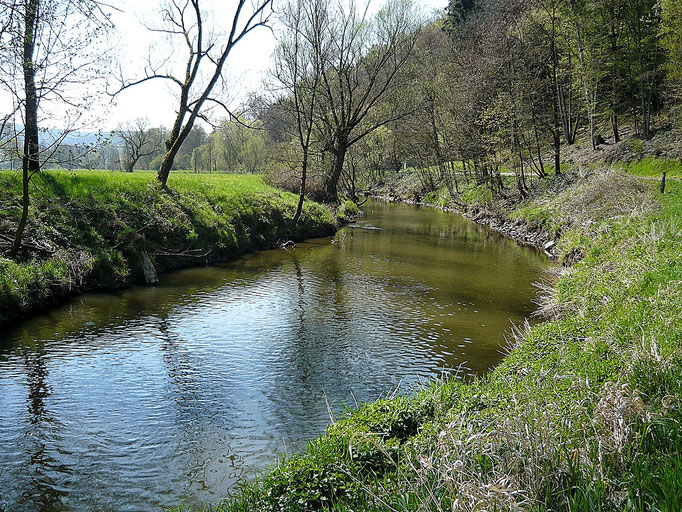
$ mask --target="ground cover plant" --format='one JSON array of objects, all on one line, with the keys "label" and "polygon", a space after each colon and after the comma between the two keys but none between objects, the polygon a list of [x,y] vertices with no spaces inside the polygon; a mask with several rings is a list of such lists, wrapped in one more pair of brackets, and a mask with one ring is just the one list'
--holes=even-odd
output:
[{"label": "ground cover plant", "polygon": [[[134,173],[91,171],[45,171],[34,176],[30,216],[20,257],[16,261],[0,257],[0,323],[86,289],[120,287],[141,280],[144,254],[159,271],[235,258],[244,251],[274,247],[278,242],[334,233],[336,219],[329,209],[307,201],[300,221],[295,226],[291,223],[297,204],[297,196],[267,186],[258,175],[205,175],[177,173],[168,190],[153,183],[153,173]],[[18,223],[21,182],[12,171],[0,171],[0,243],[9,244]]]}]

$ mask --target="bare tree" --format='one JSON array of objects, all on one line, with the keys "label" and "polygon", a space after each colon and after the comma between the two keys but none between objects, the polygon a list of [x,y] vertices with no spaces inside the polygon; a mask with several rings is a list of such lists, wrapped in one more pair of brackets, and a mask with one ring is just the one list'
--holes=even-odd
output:
[{"label": "bare tree", "polygon": [[159,79],[170,83],[177,88],[179,95],[176,117],[165,144],[165,152],[157,176],[158,181],[165,187],[176,156],[183,142],[190,132],[197,118],[205,118],[202,109],[208,102],[227,109],[225,103],[211,93],[222,78],[223,69],[231,51],[244,37],[257,27],[266,25],[272,13],[271,0],[237,0],[228,34],[222,38],[207,27],[207,14],[200,9],[201,0],[171,0],[162,11],[164,23],[161,27],[146,27],[151,31],[168,36],[175,41],[180,41],[185,47],[184,73],[175,73],[167,59],[159,63],[154,62],[150,59],[145,69],[144,77],[130,81],[123,80],[120,87],[114,95],[128,88],[147,81]]},{"label": "bare tree", "polygon": [[116,135],[123,141],[124,147],[123,165],[128,172],[133,172],[135,165],[142,158],[154,154],[156,151],[153,138],[153,134],[149,127],[149,120],[145,118],[138,118],[133,121],[128,123],[124,126],[120,126],[116,131]]},{"label": "bare tree", "polygon": [[68,126],[42,149],[39,140],[39,112],[47,112],[49,102],[53,101],[59,104],[61,122],[72,125],[80,117],[91,99],[90,93],[76,92],[78,86],[91,79],[90,73],[97,72],[95,64],[100,62],[104,51],[99,44],[110,25],[108,17],[96,0],[14,0],[9,7],[0,12],[4,51],[0,63],[0,86],[12,96],[16,112],[20,115],[23,126],[21,130],[14,130],[17,144],[20,136],[23,140],[22,167],[22,211],[15,237],[9,255],[14,258],[19,251],[29,212],[29,186],[32,176],[40,170],[40,162],[56,152],[69,131]]},{"label": "bare tree", "polygon": [[[359,9],[354,0],[346,7],[339,3],[325,15],[330,21],[321,41],[311,41],[322,65],[322,82],[319,111],[319,125],[326,138],[326,150],[332,154],[332,165],[326,184],[326,194],[329,200],[336,201],[338,184],[348,148],[379,127],[401,118],[411,111],[401,99],[401,95],[409,94],[409,76],[404,72],[422,25],[420,17],[410,0],[389,0],[373,21],[368,20],[367,7]],[[391,106],[386,104],[391,97]]]},{"label": "bare tree", "polygon": [[329,26],[328,12],[325,0],[294,0],[282,10],[281,20],[285,30],[279,35],[279,46],[275,55],[274,77],[277,83],[278,93],[285,95],[278,100],[288,113],[289,125],[301,149],[300,165],[301,171],[301,180],[298,205],[292,223],[296,225],[301,215],[305,196],[307,172],[309,163],[317,104],[322,78],[322,55],[328,53],[329,49],[323,48],[326,32]]},{"label": "bare tree", "polygon": [[[22,213],[12,246],[9,252],[9,257],[15,257],[18,253],[28,217],[29,205],[29,183],[32,175],[40,170],[40,166],[38,158],[39,150],[37,113],[38,109],[38,103],[35,79],[34,55],[36,43],[39,0],[27,0],[23,6],[24,10],[16,19],[23,21],[23,32],[19,27],[19,34],[23,33],[23,42],[21,53],[17,55],[21,60],[24,83],[24,146],[22,158]],[[10,20],[10,27],[14,24],[14,20]],[[9,60],[8,66],[13,61]]]}]

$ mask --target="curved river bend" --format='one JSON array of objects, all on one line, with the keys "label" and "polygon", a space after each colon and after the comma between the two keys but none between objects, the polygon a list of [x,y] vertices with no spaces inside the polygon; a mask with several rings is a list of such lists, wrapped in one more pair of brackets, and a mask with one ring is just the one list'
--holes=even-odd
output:
[{"label": "curved river bend", "polygon": [[511,322],[519,323],[533,311],[534,282],[549,263],[540,255],[451,213],[374,201],[364,205],[366,215],[331,238],[313,240],[294,249],[253,253],[233,263],[163,275],[161,287],[83,295],[65,306],[0,333],[0,510],[25,511],[151,510],[183,502],[190,505],[219,501],[236,482],[275,462],[279,454],[305,448],[305,442],[321,433],[328,422],[324,393],[336,412],[345,404],[376,399],[461,366],[462,373],[481,373],[502,358],[498,351]]}]

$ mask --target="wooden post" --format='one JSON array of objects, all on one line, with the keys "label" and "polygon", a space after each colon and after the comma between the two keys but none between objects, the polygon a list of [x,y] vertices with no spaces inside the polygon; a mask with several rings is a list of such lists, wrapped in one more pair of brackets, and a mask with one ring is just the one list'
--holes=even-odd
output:
[{"label": "wooden post", "polygon": [[661,181],[660,192],[663,193],[665,192],[666,172],[667,171],[662,171],[662,177]]}]

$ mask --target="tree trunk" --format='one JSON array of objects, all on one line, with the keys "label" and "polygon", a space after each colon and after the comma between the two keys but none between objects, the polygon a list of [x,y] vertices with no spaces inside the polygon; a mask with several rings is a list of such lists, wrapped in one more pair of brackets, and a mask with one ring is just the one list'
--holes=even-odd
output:
[{"label": "tree trunk", "polygon": [[576,27],[576,36],[578,53],[580,65],[582,72],[581,81],[583,86],[583,90],[585,101],[586,110],[590,132],[590,138],[592,149],[596,151],[596,148],[594,114],[594,108],[592,100],[592,94],[588,85],[586,62],[583,48],[582,37],[582,30],[578,24]]},{"label": "tree trunk", "polygon": [[614,142],[617,143],[621,141],[620,137],[618,123],[618,119],[617,115],[614,110],[614,112],[611,117],[612,130],[613,132],[614,138]]},{"label": "tree trunk", "polygon": [[350,192],[352,201],[357,204],[359,201],[359,199],[356,194],[356,168],[354,165],[351,170],[351,188]]},{"label": "tree trunk", "polygon": [[131,173],[134,171],[134,167],[136,164],[138,160],[138,158],[133,158],[135,159],[131,159],[126,168],[126,171],[130,173]]},{"label": "tree trunk", "polygon": [[635,8],[636,20],[633,29],[634,42],[636,46],[639,71],[640,104],[642,121],[643,135],[645,138],[649,136],[650,126],[646,102],[645,85],[645,75],[643,41],[642,15],[639,3],[636,3]]},{"label": "tree trunk", "polygon": [[[555,115],[560,118],[566,141],[569,145],[573,144],[575,140],[574,134],[571,130],[570,89],[569,92],[569,98],[567,103],[566,97],[566,93],[559,80],[559,60],[558,51],[556,47],[556,21],[553,16],[552,21],[552,27],[551,50],[552,56],[553,80],[556,91],[556,108]],[[569,52],[568,60],[569,70],[571,65],[570,53]]]},{"label": "tree trunk", "polygon": [[163,188],[166,188],[167,184],[167,180],[173,164],[176,155],[184,139],[184,136],[182,140],[177,140],[180,138],[176,138],[175,144],[171,144],[170,139],[166,142],[166,151],[158,172],[157,173],[157,179]]},{"label": "tree trunk", "polygon": [[542,157],[542,151],[539,138],[538,132],[537,125],[534,124],[534,133],[536,145],[536,153],[538,158],[538,162],[540,173],[539,173],[541,178],[545,178],[546,174],[544,167],[544,163]]},{"label": "tree trunk", "polygon": [[40,5],[40,0],[29,0],[24,16],[23,74],[26,100],[25,105],[24,152],[22,159],[22,213],[13,244],[9,253],[10,258],[16,257],[20,249],[23,236],[28,217],[30,200],[29,193],[29,183],[32,175],[40,170],[39,155],[39,141],[37,113],[38,109],[38,103],[35,82],[35,70],[33,60],[35,45],[35,34],[36,22]]},{"label": "tree trunk", "polygon": [[618,94],[619,69],[620,55],[619,56],[618,37],[615,28],[616,13],[612,3],[611,5],[611,28],[610,32],[611,50],[611,58],[613,58],[611,84],[611,108],[612,112],[611,119],[612,130],[615,144],[616,143],[620,142],[620,138],[618,122],[618,113],[619,109]]},{"label": "tree trunk", "polygon": [[560,160],[560,134],[558,129],[555,129],[553,133],[554,141],[554,155],[555,175],[561,175]]},{"label": "tree trunk", "polygon": [[331,202],[338,202],[338,184],[343,168],[346,153],[348,148],[347,145],[347,141],[340,139],[334,151],[334,156],[332,172],[326,184],[326,191],[327,199]]},{"label": "tree trunk", "polygon": [[638,57],[640,73],[640,92],[641,114],[642,118],[643,134],[645,138],[648,138],[650,133],[650,127],[648,107],[646,99],[645,88],[645,82],[644,59],[641,47],[641,42],[638,43]]},{"label": "tree trunk", "polygon": [[172,167],[173,159],[168,157],[169,156],[164,156],[158,172],[157,173],[157,180],[164,189],[167,185],[167,180]]},{"label": "tree trunk", "polygon": [[302,209],[304,202],[305,189],[307,172],[308,150],[304,149],[302,164],[301,187],[300,185],[299,199],[296,212],[292,221],[292,223],[295,227],[302,213]]}]

